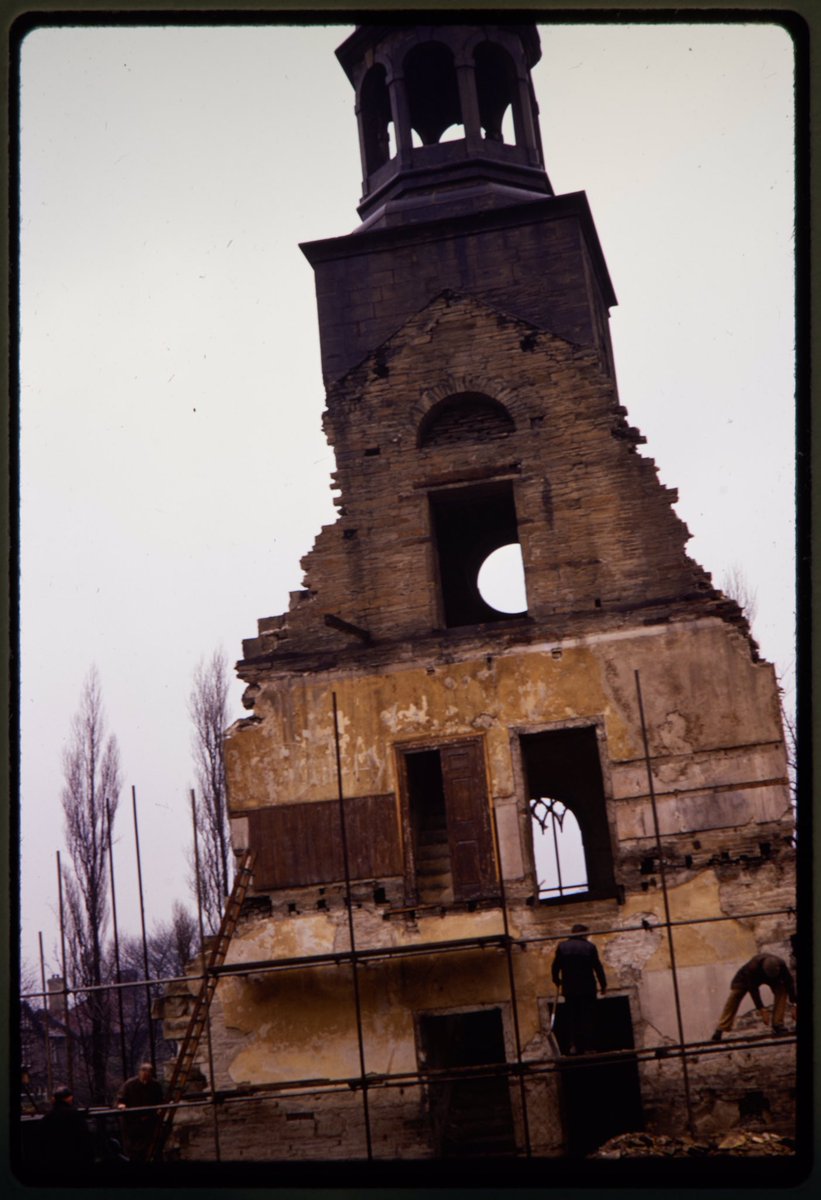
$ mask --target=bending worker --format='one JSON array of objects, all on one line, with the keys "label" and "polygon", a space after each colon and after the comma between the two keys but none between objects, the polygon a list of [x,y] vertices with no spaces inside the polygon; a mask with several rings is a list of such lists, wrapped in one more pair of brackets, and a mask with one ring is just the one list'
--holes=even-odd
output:
[{"label": "bending worker", "polygon": [[761,1020],[766,1024],[770,1024],[770,1013],[763,1005],[759,989],[764,983],[769,986],[773,994],[772,1031],[778,1036],[787,1032],[783,1023],[788,998],[793,1007],[795,1017],[796,992],[792,976],[785,961],[774,954],[759,954],[747,961],[736,973],[732,980],[728,997],[711,1040],[720,1041],[724,1033],[731,1029],[742,999],[749,992]]},{"label": "bending worker", "polygon": [[571,937],[558,945],[552,966],[552,980],[563,994],[570,1023],[571,1048],[569,1054],[582,1054],[596,1049],[594,1034],[595,1004],[597,996],[596,980],[604,996],[607,987],[606,978],[596,947],[587,940],[589,928],[581,923],[572,926]]}]

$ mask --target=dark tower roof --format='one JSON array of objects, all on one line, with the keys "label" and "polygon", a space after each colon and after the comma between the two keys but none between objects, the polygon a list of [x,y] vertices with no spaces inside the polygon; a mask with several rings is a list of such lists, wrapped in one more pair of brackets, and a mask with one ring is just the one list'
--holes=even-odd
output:
[{"label": "dark tower roof", "polygon": [[364,189],[358,211],[369,228],[401,225],[506,206],[553,195],[545,169],[538,127],[538,111],[529,70],[541,57],[538,34],[534,24],[359,26],[336,52],[355,90]]}]

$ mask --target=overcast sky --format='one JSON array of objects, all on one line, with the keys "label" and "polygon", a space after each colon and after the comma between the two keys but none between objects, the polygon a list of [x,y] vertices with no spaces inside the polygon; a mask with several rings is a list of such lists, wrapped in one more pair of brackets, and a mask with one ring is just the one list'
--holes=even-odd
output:
[{"label": "overcast sky", "polygon": [[[334,462],[319,425],[324,404],[312,272],[297,244],[355,229],[361,182],[352,89],[332,53],[353,27],[61,28],[34,30],[22,45],[21,148],[21,500],[22,928],[24,957],[34,963],[42,929],[49,972],[57,969],[55,850],[62,848],[61,756],[86,673],[97,664],[109,723],[119,740],[125,777],[115,848],[120,926],[138,931],[129,788],[137,787],[148,920],[165,919],[175,898],[187,900],[188,790],[192,784],[187,696],[197,660],[221,645],[233,663],[259,618],[282,612],[301,583],[299,560],[334,513],[328,481]],[[787,674],[793,670],[793,552],[792,45],[774,25],[605,25],[541,27],[543,58],[534,72],[548,173],[556,193],[586,190],[619,302],[611,323],[621,398],[666,483],[679,489],[678,511],[693,535],[689,551],[720,583],[727,568],[739,567],[757,596],[755,632],[765,656]],[[232,691],[232,717],[242,715],[239,683]]]}]

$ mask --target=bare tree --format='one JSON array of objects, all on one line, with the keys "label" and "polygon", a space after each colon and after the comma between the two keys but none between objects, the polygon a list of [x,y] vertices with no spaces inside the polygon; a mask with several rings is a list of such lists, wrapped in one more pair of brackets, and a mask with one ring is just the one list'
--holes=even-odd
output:
[{"label": "bare tree", "polygon": [[[106,811],[107,805],[113,822],[121,787],[119,753],[115,736],[107,736],[99,679],[95,668],[91,669],[83,687],[79,707],[72,721],[70,736],[63,755],[63,786],[61,798],[67,848],[72,868],[64,867],[65,918],[69,956],[74,987],[96,987],[105,981],[105,936],[109,915],[107,856],[108,829]],[[78,1026],[83,1032],[81,1050],[92,1100],[102,1103],[106,1098],[106,1071],[111,1021],[105,992],[87,992],[82,1001],[82,1018]]]},{"label": "bare tree", "polygon": [[195,814],[198,837],[200,880],[200,893],[204,922],[209,932],[215,932],[219,925],[225,899],[232,882],[232,862],[227,805],[227,794],[223,753],[223,735],[228,722],[227,705],[229,683],[228,664],[223,652],[217,649],[208,660],[201,660],[194,673],[189,709],[194,729],[192,744],[197,786],[195,794]]},{"label": "bare tree", "polygon": [[148,954],[150,971],[155,978],[183,976],[188,965],[198,951],[198,927],[197,918],[179,901],[174,901],[169,922],[156,922],[148,940]]},{"label": "bare tree", "polygon": [[[150,1015],[151,1002],[164,993],[163,979],[184,976],[187,965],[198,949],[198,924],[195,916],[179,902],[175,900],[170,921],[156,922],[146,938],[145,957],[141,938],[127,935],[121,941],[122,979],[134,985],[123,989],[123,1036],[128,1064],[128,1073],[135,1073],[140,1062],[151,1057],[152,1043],[156,1050],[159,1063],[171,1056],[171,1047],[162,1039],[161,1020]],[[149,1019],[154,1023],[153,1040],[149,1028]],[[145,974],[145,958],[148,962],[148,979]]]},{"label": "bare tree", "polygon": [[793,808],[795,811],[797,799],[797,769],[798,763],[797,706],[795,670],[795,660],[794,658],[788,668],[778,674],[779,693],[789,781]]},{"label": "bare tree", "polygon": [[758,609],[757,592],[750,584],[742,568],[738,563],[724,570],[721,581],[721,589],[725,595],[734,600],[744,612],[750,627],[753,626]]},{"label": "bare tree", "polygon": [[[796,802],[797,736],[795,681],[795,659],[788,668],[778,671],[779,696],[791,800],[794,809]],[[721,588],[725,595],[736,601],[746,616],[748,623],[752,627],[758,610],[756,590],[751,586],[743,570],[737,563],[723,572]]]}]

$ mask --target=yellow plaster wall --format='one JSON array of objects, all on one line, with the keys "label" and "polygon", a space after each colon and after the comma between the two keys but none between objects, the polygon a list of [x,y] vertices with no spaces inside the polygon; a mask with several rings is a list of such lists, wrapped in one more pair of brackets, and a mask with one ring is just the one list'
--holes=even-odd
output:
[{"label": "yellow plaster wall", "polygon": [[771,667],[751,662],[745,640],[731,627],[714,620],[697,628],[684,624],[563,647],[524,649],[490,658],[481,656],[446,665],[405,667],[384,675],[354,674],[278,679],[263,683],[255,707],[258,724],[237,723],[226,738],[225,753],[231,806],[234,813],[260,806],[328,799],[338,794],[331,692],[337,695],[344,790],[350,796],[396,791],[394,745],[405,741],[485,734],[492,794],[505,797],[514,791],[509,729],[545,725],[575,719],[604,719],[610,759],[615,762],[642,757],[634,672],[640,670],[652,754],[676,754],[779,740],[780,721]]},{"label": "yellow plaster wall", "polygon": [[[696,966],[710,963],[743,961],[757,952],[755,938],[751,927],[736,920],[712,920],[707,923],[675,926],[672,932],[677,967]],[[696,921],[702,918],[715,918],[722,913],[718,879],[712,870],[704,870],[686,882],[667,889],[671,921]],[[650,904],[646,895],[627,895],[622,912],[625,922],[645,915],[653,907],[659,920],[664,920],[663,897],[659,892]],[[666,930],[655,952],[643,966],[647,971],[668,970],[671,965]],[[615,934],[601,938],[604,944],[621,935]]]}]

